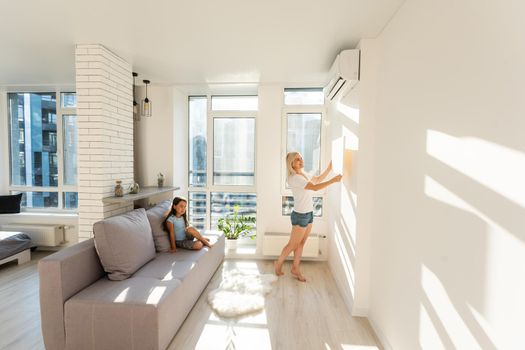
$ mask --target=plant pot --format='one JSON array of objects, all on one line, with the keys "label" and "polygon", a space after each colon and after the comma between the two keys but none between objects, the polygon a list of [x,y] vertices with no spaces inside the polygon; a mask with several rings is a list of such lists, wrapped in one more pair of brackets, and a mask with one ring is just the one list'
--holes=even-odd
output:
[{"label": "plant pot", "polygon": [[229,250],[233,250],[237,249],[237,239],[226,239],[226,248]]}]

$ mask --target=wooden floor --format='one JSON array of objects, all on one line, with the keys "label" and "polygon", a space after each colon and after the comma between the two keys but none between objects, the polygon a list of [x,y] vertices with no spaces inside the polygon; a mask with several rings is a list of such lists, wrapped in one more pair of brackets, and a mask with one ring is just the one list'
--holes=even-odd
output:
[{"label": "wooden floor", "polygon": [[16,261],[10,262],[6,264],[0,265],[0,349],[11,349],[15,350],[28,349],[44,349],[43,339],[41,331],[39,299],[38,291],[39,285],[37,266],[38,260],[52,252],[40,252],[36,251],[31,253],[31,261],[21,265],[17,265]]},{"label": "wooden floor", "polygon": [[273,262],[266,260],[243,261],[239,260],[226,260],[217,272],[168,348],[172,350],[179,349],[279,349],[367,350],[382,349],[366,318],[351,317],[338,290],[326,263],[322,262],[303,262],[302,270],[308,282],[303,284],[289,275],[290,263],[286,262],[283,269],[287,274],[274,283],[272,292],[267,296],[265,309],[260,313],[235,320],[221,319],[213,313],[206,300],[208,292],[218,287],[222,277],[222,272],[235,268],[245,271],[256,271],[260,273],[273,273]]},{"label": "wooden floor", "polygon": [[[235,268],[245,271],[256,271],[260,273],[273,273],[272,261],[258,260],[251,261],[241,260],[226,260],[218,270],[170,345],[169,350],[190,349],[309,349],[338,350],[371,350],[382,349],[366,318],[351,317],[340,295],[326,263],[320,262],[303,262],[303,273],[308,279],[308,283],[302,283],[292,278],[289,273],[290,263],[285,263],[284,269],[287,273],[274,284],[272,292],[267,296],[265,309],[259,313],[235,319],[221,319],[213,313],[206,300],[209,291],[218,287],[222,277],[222,272]],[[0,266],[0,349],[44,349],[40,325],[40,314],[39,310],[37,260],[48,254],[44,252],[34,252],[30,263],[18,266],[15,262]]]}]

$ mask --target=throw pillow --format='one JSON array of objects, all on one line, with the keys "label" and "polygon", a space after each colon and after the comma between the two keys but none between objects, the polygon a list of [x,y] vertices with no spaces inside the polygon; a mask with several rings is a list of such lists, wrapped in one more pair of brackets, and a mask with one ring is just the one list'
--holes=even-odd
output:
[{"label": "throw pillow", "polygon": [[147,215],[151,228],[153,236],[155,247],[157,252],[166,252],[170,250],[170,242],[168,234],[163,228],[163,222],[167,213],[171,206],[172,202],[173,201],[168,200],[161,202],[154,207],[149,209],[146,211]]},{"label": "throw pillow", "polygon": [[124,280],[130,276],[146,263],[155,257],[155,250],[150,227],[145,210],[142,208],[127,213],[109,218],[93,224],[95,246],[104,270],[108,273],[108,278],[112,280]]},{"label": "throw pillow", "polygon": [[1,195],[0,198],[0,214],[17,213],[21,212],[20,211],[20,206],[21,200],[23,193],[18,193],[20,194],[12,195]]}]

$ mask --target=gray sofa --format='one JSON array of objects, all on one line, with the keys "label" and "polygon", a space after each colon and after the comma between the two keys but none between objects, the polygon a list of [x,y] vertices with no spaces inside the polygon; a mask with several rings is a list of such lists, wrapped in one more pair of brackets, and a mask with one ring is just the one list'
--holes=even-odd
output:
[{"label": "gray sofa", "polygon": [[[169,344],[216,270],[224,259],[224,237],[217,232],[204,232],[216,244],[211,249],[205,248],[199,251],[179,249],[174,254],[167,252],[155,252],[155,247],[159,250],[157,242],[153,245],[153,233],[144,226],[145,212],[135,211],[97,223],[94,228],[95,238],[85,241],[41,259],[39,263],[42,332],[46,349],[165,349]],[[147,212],[149,221],[156,230],[161,218],[156,217],[166,209],[161,206]],[[129,246],[134,239],[139,239],[142,251],[133,251]],[[153,247],[153,257],[135,271],[133,265],[141,264],[144,256],[150,256]],[[116,245],[112,238],[127,242]],[[143,231],[147,232],[151,239],[150,243]],[[126,255],[126,249],[134,253]],[[109,262],[108,253],[113,260]],[[129,262],[128,255],[133,255]]]}]

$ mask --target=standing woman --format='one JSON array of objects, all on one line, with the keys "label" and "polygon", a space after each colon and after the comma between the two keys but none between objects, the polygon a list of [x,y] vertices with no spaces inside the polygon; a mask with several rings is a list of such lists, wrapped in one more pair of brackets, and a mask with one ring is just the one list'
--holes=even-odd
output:
[{"label": "standing woman", "polygon": [[292,190],[294,201],[294,207],[291,216],[292,229],[289,241],[282,250],[280,257],[274,264],[275,274],[279,276],[283,275],[282,266],[287,256],[293,251],[294,257],[291,273],[300,281],[305,282],[305,278],[301,273],[299,267],[304,245],[312,229],[313,217],[313,202],[312,197],[313,191],[319,191],[334,183],[341,181],[342,175],[337,175],[329,180],[322,182],[332,170],[332,162],[330,162],[326,170],[319,176],[310,178],[304,173],[304,162],[300,152],[291,152],[286,155],[287,173],[288,173],[287,180],[288,185]]}]

